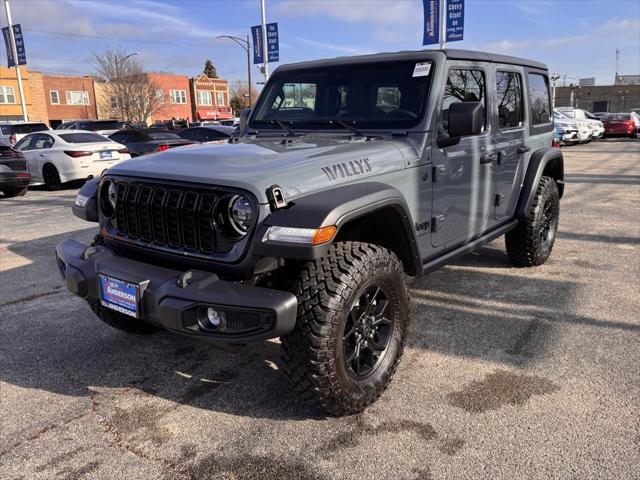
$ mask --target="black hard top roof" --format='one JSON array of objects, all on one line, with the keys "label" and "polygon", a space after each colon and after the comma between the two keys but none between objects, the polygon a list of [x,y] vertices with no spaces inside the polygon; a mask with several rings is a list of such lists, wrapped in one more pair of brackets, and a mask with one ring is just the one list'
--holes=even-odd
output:
[{"label": "black hard top roof", "polygon": [[424,50],[389,52],[355,56],[347,56],[311,61],[288,64],[278,67],[277,71],[285,71],[290,69],[328,67],[329,66],[339,66],[347,63],[351,64],[364,63],[381,62],[399,60],[421,60],[434,59],[443,55],[450,59],[461,60],[479,61],[497,63],[525,66],[538,69],[546,70],[549,68],[543,63],[527,59],[505,55],[470,50],[452,49],[437,50],[433,49],[424,49]]}]

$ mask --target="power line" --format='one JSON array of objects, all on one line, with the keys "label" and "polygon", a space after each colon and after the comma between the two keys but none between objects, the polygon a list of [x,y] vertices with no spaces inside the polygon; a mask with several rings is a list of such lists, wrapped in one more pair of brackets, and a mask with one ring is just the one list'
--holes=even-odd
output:
[{"label": "power line", "polygon": [[53,31],[33,29],[29,29],[25,28],[24,31],[35,33],[53,35],[72,37],[85,38],[101,40],[118,40],[124,42],[134,42],[150,44],[167,45],[177,46],[178,44],[170,42],[158,41],[147,40],[133,39],[118,37],[97,36],[91,35],[79,34]]}]

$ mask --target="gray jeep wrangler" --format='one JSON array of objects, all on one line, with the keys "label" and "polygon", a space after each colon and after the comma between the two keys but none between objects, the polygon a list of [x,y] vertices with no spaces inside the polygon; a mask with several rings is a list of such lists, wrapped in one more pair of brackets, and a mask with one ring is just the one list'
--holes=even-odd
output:
[{"label": "gray jeep wrangler", "polygon": [[388,384],[401,358],[409,321],[407,277],[418,277],[505,234],[508,257],[519,267],[544,264],[552,250],[559,220],[559,201],[563,192],[563,157],[553,146],[553,126],[547,66],[533,61],[478,52],[454,50],[425,50],[314,61],[279,67],[266,84],[252,112],[243,116],[242,133],[228,144],[191,146],[129,160],[113,167],[81,189],[72,210],[79,217],[99,224],[99,233],[90,247],[68,239],[57,245],[56,256],[60,272],[70,291],[86,300],[99,318],[117,329],[140,334],[165,329],[234,350],[249,342],[280,337],[286,375],[305,400],[332,415],[356,414],[377,399]]}]

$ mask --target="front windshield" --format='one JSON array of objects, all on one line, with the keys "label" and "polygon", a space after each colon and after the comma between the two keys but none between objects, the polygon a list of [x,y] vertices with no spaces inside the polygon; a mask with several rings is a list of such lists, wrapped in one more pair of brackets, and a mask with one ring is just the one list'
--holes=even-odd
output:
[{"label": "front windshield", "polygon": [[409,128],[418,124],[424,113],[431,72],[431,62],[402,61],[326,67],[284,72],[274,75],[261,95],[249,125],[253,129],[281,129],[279,122],[292,129],[344,129],[344,123],[357,128],[384,129]]}]

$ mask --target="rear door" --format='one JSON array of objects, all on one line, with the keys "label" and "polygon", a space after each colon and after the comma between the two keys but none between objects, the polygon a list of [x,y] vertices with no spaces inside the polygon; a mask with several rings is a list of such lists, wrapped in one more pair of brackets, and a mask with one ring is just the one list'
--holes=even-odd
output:
[{"label": "rear door", "polygon": [[526,127],[523,79],[523,70],[516,67],[506,66],[497,66],[495,71],[494,84],[495,111],[493,115],[496,135],[496,144],[497,156],[494,168],[495,182],[496,189],[494,199],[494,219],[499,220],[510,215],[514,208],[518,198],[519,186],[522,180],[526,163],[526,156],[530,154],[530,148],[525,143]]},{"label": "rear door", "polygon": [[478,135],[462,137],[457,144],[442,148],[435,144],[433,148],[433,212],[431,240],[433,246],[447,245],[452,246],[480,233],[486,229],[493,214],[493,166],[496,157],[495,146],[491,124],[488,120],[491,109],[490,98],[487,94],[487,80],[491,78],[491,71],[485,64],[453,63],[449,65],[440,111],[439,137],[448,137],[448,112],[450,104],[468,101],[478,101],[483,105],[485,117],[482,132]]}]

